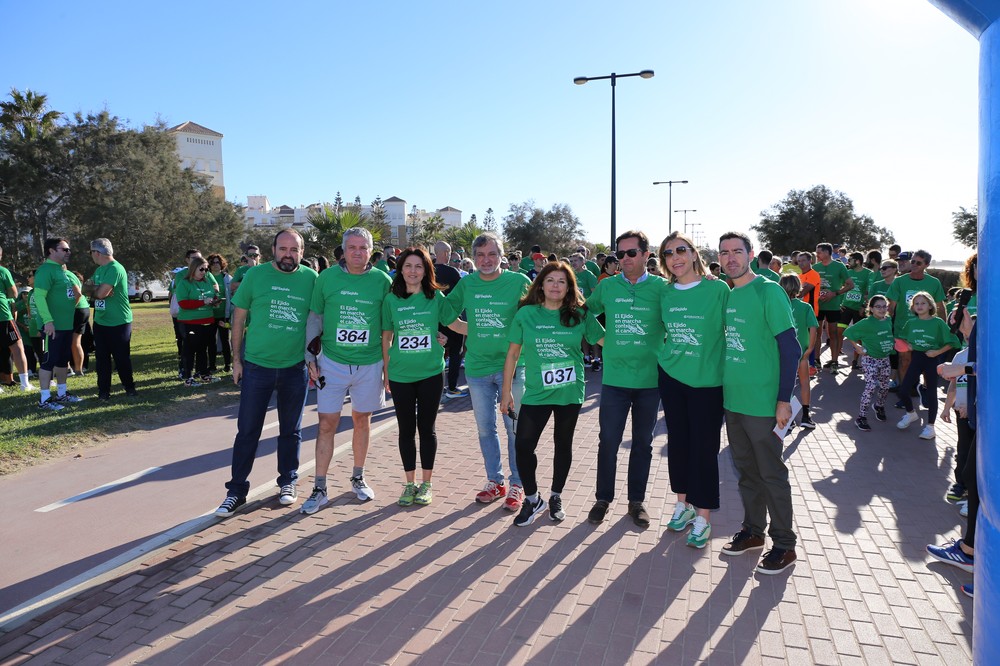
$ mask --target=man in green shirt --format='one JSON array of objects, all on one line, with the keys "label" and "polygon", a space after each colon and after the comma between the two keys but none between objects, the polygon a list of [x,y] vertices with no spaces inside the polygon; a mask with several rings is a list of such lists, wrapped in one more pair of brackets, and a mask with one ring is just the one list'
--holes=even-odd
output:
[{"label": "man in green shirt", "polygon": [[[569,261],[575,273],[578,287],[584,299],[588,299],[597,285],[597,277],[588,269],[585,255],[578,251],[569,257]],[[589,366],[592,362],[594,353],[594,346],[584,338],[583,342],[584,364]]]},{"label": "man in green shirt", "polygon": [[599,277],[601,270],[597,263],[589,259],[589,251],[587,247],[581,244],[576,250],[576,253],[581,255],[584,260],[585,267],[595,278]]},{"label": "man in green shirt", "polygon": [[[501,446],[497,425],[498,404],[503,386],[503,368],[509,346],[508,330],[518,308],[519,301],[528,291],[531,282],[520,272],[500,269],[500,258],[503,254],[502,240],[495,234],[487,232],[474,239],[472,249],[475,272],[461,279],[447,297],[456,314],[466,310],[468,323],[466,362],[466,376],[487,478],[486,487],[475,496],[478,503],[490,503],[503,498],[505,510],[518,512],[525,496],[516,464],[514,421],[507,413],[502,416],[506,432],[509,467],[509,488],[504,482]],[[524,364],[515,370],[512,389],[516,413],[524,390]]]},{"label": "man in green shirt", "polygon": [[757,254],[756,265],[753,272],[773,282],[778,282],[780,277],[777,273],[771,270],[769,266],[774,255],[768,250],[762,250]]},{"label": "man in green shirt", "polygon": [[588,310],[595,315],[605,314],[606,332],[603,355],[604,366],[599,418],[600,424],[596,500],[588,515],[588,521],[594,525],[603,522],[615,495],[617,458],[628,416],[632,417],[632,440],[628,469],[628,512],[637,527],[649,527],[650,517],[644,505],[652,456],[652,442],[659,402],[657,358],[664,341],[665,329],[661,315],[661,297],[668,283],[661,277],[647,273],[646,263],[650,255],[648,237],[642,231],[630,230],[616,238],[616,255],[621,263],[622,273],[600,281],[587,303]]},{"label": "man in green shirt", "polygon": [[[0,366],[4,367],[3,373],[5,382],[11,382],[10,361],[12,357],[19,376],[19,385],[21,389],[27,391],[35,388],[28,382],[28,364],[23,342],[16,323],[15,303],[17,299],[17,292],[12,275],[5,267],[0,266],[0,358]],[[2,248],[0,248],[0,259],[2,259]]]},{"label": "man in green shirt", "polygon": [[772,547],[755,569],[760,574],[777,574],[795,562],[796,536],[792,528],[792,500],[787,468],[782,457],[782,441],[774,434],[775,427],[784,429],[792,417],[790,402],[801,348],[797,340],[788,296],[779,285],[755,275],[749,268],[753,254],[750,239],[741,232],[729,232],[720,237],[719,258],[734,285],[727,303],[725,321],[726,349],[723,371],[723,385],[727,435],[739,479],[738,483],[744,508],[743,528],[723,548],[723,554],[734,556],[764,547],[764,532],[769,516]]},{"label": "man in green shirt", "polygon": [[[927,291],[935,302],[937,316],[943,317],[946,311],[944,307],[945,293],[939,280],[926,272],[933,256],[925,250],[918,250],[909,257],[910,272],[896,277],[892,282],[886,294],[890,304],[889,312],[894,322],[894,334],[897,341],[898,361],[898,375],[901,381],[906,375],[911,359],[911,354],[903,337],[903,331],[907,322],[915,316],[910,310],[910,301],[918,291]],[[901,256],[910,253],[901,253]]]},{"label": "man in green shirt", "polygon": [[257,266],[260,262],[260,251],[258,246],[254,245],[249,245],[246,249],[245,255],[247,259],[247,263],[237,268],[234,273],[230,282],[230,297],[235,294],[244,277],[251,267]]},{"label": "man in green shirt", "polygon": [[[232,324],[233,382],[240,387],[240,402],[232,457],[231,478],[226,484],[227,496],[214,514],[221,517],[229,516],[245,503],[250,487],[248,478],[252,469],[270,400],[275,393],[278,420],[277,463],[280,504],[288,506],[296,501],[302,416],[307,394],[308,378],[305,362],[306,324],[317,274],[310,268],[300,265],[303,247],[302,235],[292,229],[284,229],[275,236],[272,246],[273,262],[252,268],[244,274],[242,286],[233,299]],[[248,329],[245,322],[252,313],[254,325]]]},{"label": "man in green shirt", "polygon": [[307,332],[311,348],[316,338],[320,339],[321,352],[314,359],[312,350],[306,351],[310,376],[320,389],[317,393],[317,410],[319,414],[319,429],[316,441],[316,465],[314,490],[300,511],[311,515],[327,502],[327,473],[333,455],[334,441],[346,395],[350,392],[353,424],[352,443],[354,466],[351,481],[353,491],[360,501],[374,500],[375,494],[363,475],[370,441],[371,413],[385,407],[385,369],[382,356],[382,305],[391,285],[391,278],[370,263],[373,250],[373,237],[364,227],[354,227],[343,232],[344,260],[324,271],[317,281],[312,297]]},{"label": "man in green shirt", "polygon": [[[65,269],[71,253],[69,241],[63,238],[52,238],[45,241],[44,248],[48,259],[36,270],[34,296],[47,344],[47,353],[39,371],[40,399],[40,409],[60,412],[64,405],[77,403],[82,400],[66,390],[66,380],[71,354],[74,321],[76,305],[82,295],[81,286],[75,275]],[[57,384],[57,396],[51,396],[50,385],[54,374]]]},{"label": "man in green shirt", "polygon": [[[848,273],[845,265],[833,257],[833,246],[829,243],[819,243],[816,248],[817,263],[812,267],[820,276],[819,310],[817,317],[820,323],[826,322],[832,359],[822,366],[835,372],[839,364],[843,340],[842,331],[840,327],[842,296],[853,288],[854,284]],[[819,357],[819,349],[816,356]]]},{"label": "man in green shirt", "polygon": [[91,242],[90,248],[91,258],[98,266],[91,279],[93,285],[94,321],[93,325],[98,393],[98,400],[110,400],[112,369],[112,358],[122,385],[127,395],[133,397],[137,396],[130,353],[130,344],[133,318],[128,296],[128,279],[126,269],[114,259],[112,242],[105,238],[98,238]]}]

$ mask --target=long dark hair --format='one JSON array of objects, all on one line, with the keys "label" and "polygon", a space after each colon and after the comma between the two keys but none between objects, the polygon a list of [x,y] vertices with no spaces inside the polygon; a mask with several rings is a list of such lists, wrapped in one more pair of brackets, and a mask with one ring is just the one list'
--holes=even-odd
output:
[{"label": "long dark hair", "polygon": [[421,284],[421,289],[427,299],[433,299],[436,291],[443,288],[436,283],[434,266],[427,251],[421,247],[408,247],[402,251],[396,260],[396,273],[391,284],[391,292],[398,297],[404,299],[408,297],[407,287],[402,274],[402,267],[407,258],[411,256],[419,256],[424,266],[424,274]]},{"label": "long dark hair", "polygon": [[543,305],[545,301],[543,283],[547,276],[556,271],[561,271],[566,275],[567,285],[567,292],[559,309],[561,325],[569,328],[582,323],[586,310],[584,302],[578,288],[575,276],[575,272],[569,264],[561,261],[548,262],[539,272],[526,294],[519,303],[519,308],[529,305]]},{"label": "long dark hair", "polygon": [[[189,264],[186,279],[192,282],[198,281],[196,275],[197,275],[196,270],[197,269],[204,265],[207,269],[209,265],[208,261],[200,257],[193,257]],[[206,275],[210,271],[206,270]]]}]

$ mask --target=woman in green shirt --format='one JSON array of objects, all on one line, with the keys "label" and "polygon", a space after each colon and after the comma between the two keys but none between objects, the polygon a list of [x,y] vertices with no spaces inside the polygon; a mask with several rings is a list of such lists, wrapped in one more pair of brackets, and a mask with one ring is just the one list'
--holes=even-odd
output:
[{"label": "woman in green shirt", "polygon": [[710,511],[720,507],[718,458],[723,417],[722,373],[725,350],[724,316],[730,290],[725,281],[705,279],[706,268],[691,238],[679,232],[673,232],[661,242],[659,250],[660,264],[666,272],[670,281],[661,298],[661,314],[666,333],[665,341],[658,358],[658,386],[668,432],[668,469],[671,488],[678,498],[667,529],[681,531],[693,525],[686,544],[699,549],[706,547],[711,534]]},{"label": "woman in green shirt", "polygon": [[[184,278],[177,281],[175,294],[179,306],[178,319],[183,341],[182,346],[183,376],[186,386],[191,387],[204,383],[211,383],[219,380],[210,374],[208,364],[208,346],[214,342],[214,306],[219,302],[219,288],[217,283],[206,278],[208,271],[208,262],[198,254],[191,261],[187,274]],[[197,371],[197,380],[192,373],[193,369]]]},{"label": "woman in green shirt", "polygon": [[811,393],[809,359],[815,348],[819,333],[819,325],[813,306],[809,303],[799,298],[802,293],[802,283],[798,274],[791,273],[780,276],[779,283],[785,291],[789,298],[798,342],[802,351],[797,371],[800,390],[802,410],[799,425],[807,429],[815,429],[817,424],[811,419],[810,410]]},{"label": "woman in green shirt", "polygon": [[[520,511],[514,520],[515,527],[530,525],[548,505],[551,520],[560,521],[565,518],[561,496],[572,462],[572,443],[577,421],[585,395],[585,387],[582,342],[603,344],[604,329],[586,308],[578,290],[574,269],[560,260],[544,265],[520,304],[508,332],[509,346],[504,365],[500,412],[517,419],[515,442],[517,466],[526,495]],[[554,467],[550,499],[548,503],[539,495],[536,476],[537,460],[535,452],[541,435],[550,417],[554,416]],[[520,361],[524,364],[525,388],[519,413],[515,415],[512,388],[515,371]]]},{"label": "woman in green shirt", "polygon": [[217,370],[216,340],[223,356],[225,373],[230,374],[231,368],[230,319],[231,304],[227,296],[230,292],[231,278],[227,272],[228,262],[221,254],[214,253],[209,255],[208,260],[210,272],[220,287],[220,298],[213,309],[214,325],[213,340],[208,347],[210,372],[214,374]]},{"label": "woman in green shirt", "polygon": [[[457,332],[465,334],[466,323],[459,320],[435,280],[434,266],[426,249],[409,247],[399,255],[391,287],[382,304],[382,353],[385,372],[385,389],[392,395],[399,429],[398,444],[406,481],[398,502],[399,506],[428,505],[432,500],[432,476],[437,447],[435,425],[443,389],[444,349],[438,339],[438,325],[448,325]],[[415,483],[416,457],[416,436],[419,431],[422,484],[418,488]]]},{"label": "woman in green shirt", "polygon": [[890,357],[894,350],[894,342],[892,322],[888,315],[889,301],[884,295],[876,294],[869,299],[867,306],[867,317],[845,329],[845,337],[854,347],[866,381],[861,397],[856,425],[862,431],[870,432],[871,428],[867,420],[867,412],[874,399],[874,410],[877,421],[886,422],[885,401],[890,385],[891,368]]}]

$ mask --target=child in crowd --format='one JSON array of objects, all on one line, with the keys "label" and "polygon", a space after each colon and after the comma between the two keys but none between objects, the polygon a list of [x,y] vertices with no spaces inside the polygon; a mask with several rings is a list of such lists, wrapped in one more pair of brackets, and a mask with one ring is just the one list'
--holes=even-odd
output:
[{"label": "child in crowd", "polygon": [[802,351],[797,370],[801,394],[802,413],[799,425],[804,428],[813,429],[817,426],[810,417],[810,407],[811,393],[809,363],[809,356],[815,347],[818,336],[819,324],[812,305],[798,298],[801,291],[801,281],[798,275],[793,273],[788,273],[781,276],[779,283],[790,299],[793,318],[797,338]]},{"label": "child in crowd", "polygon": [[868,408],[872,405],[874,396],[874,409],[876,420],[886,422],[885,401],[889,389],[891,370],[889,358],[894,346],[892,322],[888,315],[888,299],[879,293],[868,300],[866,317],[846,329],[845,338],[853,345],[861,364],[865,380],[865,386],[861,397],[856,425],[859,429],[866,432],[872,431],[867,419]]}]

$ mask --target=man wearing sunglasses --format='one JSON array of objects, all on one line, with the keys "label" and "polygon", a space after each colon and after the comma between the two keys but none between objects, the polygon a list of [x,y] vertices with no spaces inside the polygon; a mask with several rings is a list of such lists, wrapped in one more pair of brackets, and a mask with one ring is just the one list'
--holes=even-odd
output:
[{"label": "man wearing sunglasses", "polygon": [[246,264],[242,265],[236,269],[230,281],[230,298],[235,294],[244,277],[249,269],[259,264],[260,258],[260,249],[255,245],[251,245],[246,248],[245,256],[247,260]]},{"label": "man wearing sunglasses", "polygon": [[650,525],[650,517],[644,505],[652,454],[652,441],[659,403],[657,357],[664,340],[665,330],[661,316],[660,300],[667,283],[662,277],[646,273],[646,263],[650,255],[648,238],[642,231],[630,230],[616,238],[616,254],[623,270],[621,274],[601,280],[587,302],[587,307],[596,315],[604,314],[606,318],[603,383],[599,412],[600,423],[596,501],[588,515],[589,523],[596,524],[603,522],[613,500],[616,487],[617,453],[622,441],[625,425],[630,412],[632,417],[632,439],[628,470],[628,512],[635,524],[643,529]]},{"label": "man wearing sunglasses", "polygon": [[[66,380],[71,353],[73,327],[76,305],[82,295],[80,282],[73,273],[65,269],[71,254],[69,240],[62,238],[46,239],[44,246],[48,258],[37,270],[35,275],[34,296],[39,316],[42,322],[47,351],[39,369],[40,409],[60,412],[65,404],[77,403],[82,400],[67,391]],[[57,385],[57,396],[51,396],[50,385],[54,375]]]},{"label": "man wearing sunglasses", "polygon": [[[833,257],[833,246],[829,243],[821,243],[816,246],[816,262],[812,268],[819,274],[821,281],[819,300],[819,310],[817,317],[820,322],[826,321],[832,359],[822,366],[835,372],[838,367],[843,343],[842,330],[839,326],[841,318],[842,295],[854,288],[854,283],[849,274],[845,265]],[[819,354],[817,349],[817,359]]]},{"label": "man wearing sunglasses", "polygon": [[[917,292],[926,291],[931,295],[937,307],[938,316],[944,318],[946,311],[944,307],[945,293],[940,281],[926,272],[932,258],[931,254],[923,249],[913,252],[910,261],[910,272],[895,278],[889,288],[886,295],[890,302],[890,314],[893,318],[896,341],[896,349],[899,354],[899,378],[905,377],[911,358],[909,346],[903,339],[903,330],[907,322],[916,316],[910,311],[910,301]],[[900,253],[900,259],[907,253]]]}]

